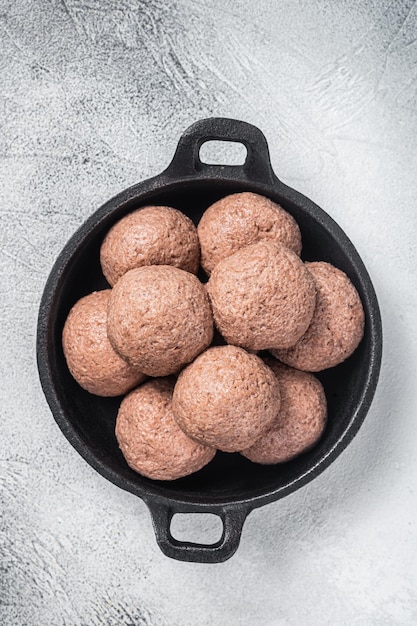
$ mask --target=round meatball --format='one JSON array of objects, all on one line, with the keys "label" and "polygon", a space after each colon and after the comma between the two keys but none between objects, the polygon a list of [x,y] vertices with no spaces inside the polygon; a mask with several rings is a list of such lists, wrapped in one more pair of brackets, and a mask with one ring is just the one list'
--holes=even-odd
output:
[{"label": "round meatball", "polygon": [[133,268],[152,265],[171,265],[196,274],[199,266],[200,249],[196,228],[191,220],[181,212],[173,208],[164,206],[149,206],[137,210],[127,215],[115,224],[110,230],[104,240],[100,252],[100,259],[103,272],[109,284],[113,286],[122,275]]},{"label": "round meatball", "polygon": [[190,362],[211,343],[213,336],[213,321],[208,297],[205,289],[195,275],[171,266],[156,265],[133,269],[122,276],[113,288],[109,302],[107,331],[111,344],[121,357],[150,376],[166,376],[174,373]]},{"label": "round meatball", "polygon": [[106,330],[107,320],[107,308],[111,290],[107,289],[89,294],[78,301],[72,308],[66,320],[63,331],[62,340],[64,353],[70,373],[81,386],[92,394],[103,396],[117,396],[125,393],[140,383],[146,378],[144,374],[124,361],[113,349],[108,339]]},{"label": "round meatball", "polygon": [[285,348],[294,344],[306,331],[311,321],[315,306],[315,286],[311,275],[297,255],[289,249],[270,241],[263,241],[243,248],[231,256],[218,263],[212,273],[207,285],[215,322],[217,327],[228,343],[236,345],[252,350],[261,350],[271,348]]},{"label": "round meatball", "polygon": [[325,428],[327,416],[327,404],[323,387],[316,377],[311,374],[288,367],[271,358],[266,358],[265,361],[277,377],[279,384],[281,396],[281,402],[280,411],[272,427],[251,446],[241,453],[253,462],[264,464],[282,463],[288,461],[313,447],[321,436]]},{"label": "round meatball", "polygon": [[243,247],[261,240],[272,240],[289,248],[299,255],[301,251],[301,236],[299,228],[293,217],[279,205],[264,196],[249,192],[245,192],[229,195],[210,206],[202,216],[197,229],[201,247],[201,265],[209,276],[217,263],[233,254]]},{"label": "round meatball", "polygon": [[174,419],[172,411],[172,396],[175,381],[170,379],[156,379],[146,383],[133,391],[123,399],[117,416],[115,433],[121,450],[128,464],[132,469],[149,478],[157,480],[174,480],[188,475],[199,470],[213,459],[216,449],[199,444],[187,437],[179,427]]},{"label": "round meatball", "polygon": [[249,354],[244,350],[233,346],[221,346],[211,348],[202,354],[180,374],[174,389],[173,402],[174,416],[179,426],[189,437],[203,444],[215,447],[226,452],[235,452],[248,447],[268,429],[276,418],[280,405],[280,394],[278,382],[274,374],[259,357]]},{"label": "round meatball", "polygon": [[273,350],[272,354],[284,363],[301,370],[316,372],[335,366],[349,357],[359,345],[364,333],[364,312],[360,298],[354,286],[344,272],[325,262],[313,262],[305,264],[314,279],[317,292],[317,304],[311,324],[306,332],[295,345],[286,350]]}]

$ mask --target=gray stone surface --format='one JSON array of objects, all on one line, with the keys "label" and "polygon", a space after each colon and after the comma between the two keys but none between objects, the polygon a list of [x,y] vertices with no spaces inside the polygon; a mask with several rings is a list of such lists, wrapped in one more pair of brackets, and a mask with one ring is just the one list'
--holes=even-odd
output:
[{"label": "gray stone surface", "polygon": [[[342,625],[369,626],[414,625],[417,621],[417,532],[416,321],[417,157],[417,4],[411,0],[325,1],[220,0],[172,2],[160,0],[0,0],[0,214],[1,431],[0,440],[0,623],[6,626],[251,625]],[[35,361],[35,327],[41,292],[55,258],[70,235],[104,201],[127,186],[161,171],[168,164],[180,134],[193,120],[212,115],[235,117],[257,124],[268,136],[274,168],[282,179],[316,201],[335,218],[353,240],[371,273],[381,304],[385,336],[383,368],[376,398],[364,425],[354,442],[324,474],[295,494],[252,513],[245,524],[240,549],[229,562],[213,566],[175,562],[164,557],[156,545],[147,508],[141,501],[104,480],[81,459],[57,429],[40,388]],[[215,531],[207,518],[175,520],[177,535],[190,538]]]}]

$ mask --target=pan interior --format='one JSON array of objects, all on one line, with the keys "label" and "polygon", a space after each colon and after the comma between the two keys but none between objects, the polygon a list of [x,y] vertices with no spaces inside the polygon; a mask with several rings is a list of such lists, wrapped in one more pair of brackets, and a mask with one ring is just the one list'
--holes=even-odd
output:
[{"label": "pan interior", "polygon": [[[72,430],[76,433],[75,441],[82,441],[83,450],[78,450],[109,478],[121,486],[141,495],[144,490],[182,500],[206,503],[247,499],[284,489],[315,466],[332,448],[349,426],[362,401],[364,382],[368,376],[372,355],[372,341],[363,281],[343,241],[337,241],[325,226],[308,210],[287,200],[278,192],[268,192],[253,185],[220,180],[181,182],[164,191],[155,191],[120,205],[96,226],[82,237],[62,273],[53,296],[48,323],[48,351],[50,375],[61,410],[57,419],[66,434]],[[245,190],[263,193],[278,202],[294,216],[300,226],[303,242],[302,259],[307,260],[325,260],[345,271],[356,286],[365,306],[367,321],[364,339],[352,357],[337,367],[317,375],[324,386],[328,403],[328,424],[323,438],[312,450],[286,464],[271,466],[253,464],[238,454],[217,453],[214,461],[194,475],[171,482],[154,482],[139,475],[128,467],[118,447],[114,432],[117,411],[121,398],[110,399],[93,396],[81,389],[69,373],[62,350],[61,337],[64,322],[71,306],[81,297],[93,291],[109,287],[100,270],[99,251],[103,238],[111,225],[132,209],[149,204],[165,204],[180,209],[197,224],[203,212],[211,203],[228,194]]]}]

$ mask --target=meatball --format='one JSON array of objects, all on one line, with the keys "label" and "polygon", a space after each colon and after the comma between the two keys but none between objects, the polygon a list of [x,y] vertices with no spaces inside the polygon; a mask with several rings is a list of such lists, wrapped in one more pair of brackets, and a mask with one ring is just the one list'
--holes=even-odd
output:
[{"label": "meatball", "polygon": [[191,220],[181,212],[173,208],[162,206],[149,206],[137,210],[127,215],[115,224],[110,230],[104,240],[100,252],[100,259],[103,272],[109,284],[113,286],[122,275],[133,268],[152,265],[172,265],[192,273],[196,274],[199,266],[200,248],[196,228]]},{"label": "meatball", "polygon": [[111,344],[118,354],[132,365],[150,376],[166,376],[174,373],[190,362],[211,343],[213,336],[213,321],[208,297],[205,289],[195,275],[171,266],[156,265],[133,269],[122,276],[113,288],[109,302],[107,331]]},{"label": "meatball", "polygon": [[107,320],[107,308],[111,290],[107,289],[89,294],[78,301],[72,308],[66,320],[63,331],[62,340],[64,353],[70,373],[81,386],[92,394],[103,396],[117,396],[125,393],[140,383],[146,378],[144,374],[124,361],[113,349],[108,339],[106,330]]},{"label": "meatball", "polygon": [[245,192],[229,195],[211,205],[204,213],[198,225],[198,232],[201,248],[201,265],[209,276],[217,263],[233,254],[243,247],[261,240],[272,240],[289,248],[299,255],[301,251],[301,236],[299,228],[294,218],[279,205],[264,196],[249,192]]},{"label": "meatball", "polygon": [[247,448],[269,428],[276,418],[280,408],[280,394],[278,382],[274,374],[259,357],[249,354],[243,349],[232,346],[211,347],[201,355],[179,375],[174,391],[173,400],[173,408],[174,416],[179,426],[189,437],[203,444],[215,447],[226,452],[234,452]]},{"label": "meatball", "polygon": [[327,404],[323,387],[316,377],[311,374],[288,367],[271,358],[266,358],[265,361],[277,377],[279,384],[281,396],[281,404],[279,413],[272,427],[251,446],[241,453],[253,462],[264,464],[282,463],[288,461],[313,447],[323,433],[326,424],[327,414]]},{"label": "meatball", "polygon": [[247,246],[217,264],[210,277],[207,287],[212,306],[214,318],[217,327],[228,343],[236,345],[252,350],[259,350],[271,348],[285,348],[294,344],[306,331],[311,321],[315,306],[315,288],[313,278],[297,255],[289,249],[270,241],[264,241]]},{"label": "meatball", "polygon": [[364,333],[364,312],[360,298],[354,286],[344,272],[325,262],[311,262],[306,265],[314,280],[317,292],[317,304],[311,324],[306,332],[295,345],[286,350],[272,350],[272,354],[286,364],[301,370],[316,372],[335,366],[349,357],[359,345]]},{"label": "meatball", "polygon": [[172,396],[175,381],[170,379],[155,379],[144,384],[130,393],[123,399],[117,416],[115,433],[121,450],[128,464],[132,469],[149,478],[157,480],[174,480],[188,475],[199,470],[213,459],[216,449],[199,444],[187,437],[179,427],[173,417],[172,408]]}]

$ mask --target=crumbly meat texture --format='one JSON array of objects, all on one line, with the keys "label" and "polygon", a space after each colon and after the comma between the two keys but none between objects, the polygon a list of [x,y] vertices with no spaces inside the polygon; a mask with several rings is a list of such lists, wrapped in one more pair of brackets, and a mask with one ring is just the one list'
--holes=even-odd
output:
[{"label": "crumbly meat texture", "polygon": [[278,379],[281,396],[281,404],[279,413],[272,427],[251,446],[242,452],[243,456],[254,462],[262,464],[273,464],[287,462],[312,448],[321,437],[325,428],[327,417],[327,404],[324,390],[319,380],[312,374],[294,369],[284,365],[272,358],[264,358],[265,362],[272,370]]},{"label": "crumbly meat texture", "polygon": [[103,396],[117,396],[127,392],[140,383],[146,378],[144,374],[124,361],[113,349],[107,337],[107,308],[111,290],[107,289],[89,294],[78,301],[71,309],[64,326],[62,338],[64,354],[71,374],[82,387],[93,394]]},{"label": "crumbly meat texture", "polygon": [[133,269],[122,276],[113,288],[108,307],[108,336],[114,349],[133,366],[151,376],[166,376],[174,373],[190,362],[211,343],[213,336],[213,322],[211,310],[206,290],[195,275],[171,266],[156,265]]},{"label": "crumbly meat texture", "polygon": [[262,241],[244,248],[217,264],[210,277],[207,287],[212,306],[215,324],[228,343],[252,350],[261,350],[271,348],[285,348],[291,346],[305,333],[311,321],[315,306],[315,286],[311,275],[297,255],[289,249],[270,241]]},{"label": "crumbly meat texture", "polygon": [[317,303],[312,321],[307,331],[296,344],[286,350],[272,350],[272,354],[281,361],[300,370],[315,372],[336,366],[348,358],[358,346],[363,336],[365,319],[364,310],[358,292],[344,272],[328,263],[324,262],[312,262],[305,265],[315,281],[317,293]]},{"label": "crumbly meat texture", "polygon": [[227,452],[239,451],[249,446],[269,428],[276,418],[280,408],[280,394],[278,382],[274,374],[260,358],[234,346],[221,346],[208,349],[181,373],[175,386],[173,400],[173,412],[178,425],[191,438],[199,442]]},{"label": "crumbly meat texture", "polygon": [[269,240],[279,243],[289,248],[299,256],[301,249],[301,236],[299,227],[293,217],[279,205],[264,196],[250,192],[245,192],[229,195],[211,205],[202,216],[197,229],[201,247],[201,265],[209,276],[217,263],[230,256],[243,247],[258,241]]},{"label": "crumbly meat texture", "polygon": [[151,265],[172,265],[192,273],[196,274],[199,266],[200,248],[196,227],[190,219],[181,212],[173,208],[165,206],[149,206],[137,210],[125,216],[112,227],[104,239],[100,252],[100,259],[103,272],[110,285],[114,285],[121,276],[133,268]]},{"label": "crumbly meat texture", "polygon": [[121,403],[116,422],[116,436],[121,450],[128,464],[132,469],[149,478],[156,480],[174,480],[188,475],[199,470],[213,459],[216,449],[199,444],[187,437],[179,427],[173,417],[172,408],[172,396],[175,380],[171,379],[155,379],[144,384],[125,397]]}]

